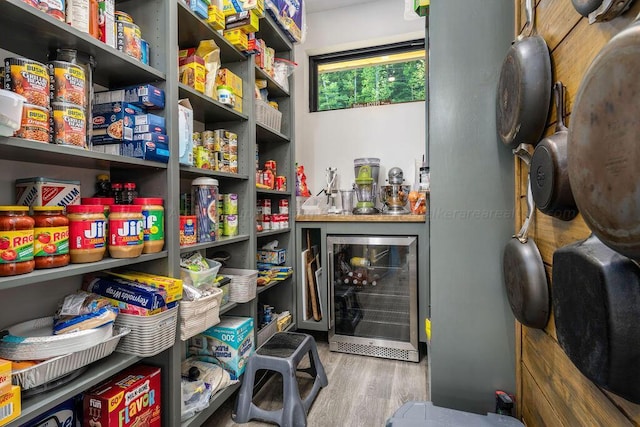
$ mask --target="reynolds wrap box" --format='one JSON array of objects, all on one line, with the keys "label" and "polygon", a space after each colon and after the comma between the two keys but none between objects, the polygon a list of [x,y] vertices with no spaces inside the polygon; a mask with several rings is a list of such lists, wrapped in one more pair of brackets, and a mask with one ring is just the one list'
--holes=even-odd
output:
[{"label": "reynolds wrap box", "polygon": [[130,427],[134,426],[161,427],[161,372],[159,368],[143,365],[137,365],[120,373],[103,383],[94,387],[85,393],[83,400],[83,426],[118,427]]},{"label": "reynolds wrap box", "polygon": [[163,289],[167,294],[166,302],[170,303],[181,300],[183,295],[183,284],[182,280],[169,277],[134,271],[117,271],[119,272],[106,271],[107,274],[124,279],[141,283],[156,288]]},{"label": "reynolds wrap box", "polygon": [[221,316],[221,322],[189,340],[189,353],[200,356],[210,357],[212,362],[221,366],[231,374],[232,379],[236,379],[244,372],[249,356],[255,351],[253,318],[226,316]]},{"label": "reynolds wrap box", "polygon": [[157,289],[153,287],[139,283],[135,283],[127,280],[114,277],[98,277],[96,278],[88,277],[83,284],[83,289],[89,292],[92,292],[102,296],[138,306],[150,310],[154,310],[166,306],[167,292],[162,289]]}]

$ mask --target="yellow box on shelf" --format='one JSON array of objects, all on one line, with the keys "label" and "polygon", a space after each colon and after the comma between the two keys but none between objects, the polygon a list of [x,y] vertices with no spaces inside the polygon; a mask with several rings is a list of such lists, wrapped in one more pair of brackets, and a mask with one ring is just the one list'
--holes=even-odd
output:
[{"label": "yellow box on shelf", "polygon": [[254,10],[258,17],[263,17],[265,9],[265,4],[264,0],[223,0],[223,14],[226,16],[248,10]]},{"label": "yellow box on shelf", "polygon": [[229,30],[232,29],[239,29],[246,33],[253,33],[259,31],[259,17],[253,10],[249,10],[225,16],[225,28]]},{"label": "yellow box on shelf", "polygon": [[208,6],[208,17],[207,22],[213,29],[218,30],[225,30],[225,15],[217,6],[212,4]]},{"label": "yellow box on shelf", "polygon": [[224,31],[224,36],[227,41],[232,44],[237,48],[242,51],[247,50],[248,46],[248,38],[246,33],[238,29],[234,29],[232,30],[228,30]]},{"label": "yellow box on shelf", "polygon": [[21,407],[20,386],[12,386],[9,391],[0,395],[0,417],[0,426],[3,426],[19,417],[21,413]]},{"label": "yellow box on shelf", "polygon": [[12,364],[9,360],[0,359],[0,394],[3,394],[11,390],[12,382]]},{"label": "yellow box on shelf", "polygon": [[243,94],[243,82],[241,78],[226,68],[220,68],[217,73],[216,78],[216,87],[221,85],[230,87],[233,94],[242,98]]}]

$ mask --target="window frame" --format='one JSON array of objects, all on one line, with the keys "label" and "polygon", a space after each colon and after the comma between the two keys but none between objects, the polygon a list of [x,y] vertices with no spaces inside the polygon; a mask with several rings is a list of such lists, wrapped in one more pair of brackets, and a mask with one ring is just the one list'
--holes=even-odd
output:
[{"label": "window frame", "polygon": [[[369,57],[386,55],[400,53],[413,50],[424,49],[427,55],[425,39],[414,39],[406,41],[349,50],[324,54],[309,56],[309,113],[329,111],[334,111],[352,108],[343,108],[335,110],[318,110],[318,70],[319,66],[324,64],[349,60],[355,60]],[[428,72],[425,66],[425,73]]]}]

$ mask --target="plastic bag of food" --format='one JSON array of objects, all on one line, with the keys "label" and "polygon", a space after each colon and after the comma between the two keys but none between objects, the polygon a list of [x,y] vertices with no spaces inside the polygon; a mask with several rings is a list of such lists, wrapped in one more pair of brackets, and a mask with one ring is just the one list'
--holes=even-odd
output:
[{"label": "plastic bag of food", "polygon": [[181,405],[181,421],[184,421],[192,417],[197,413],[205,409],[209,406],[209,401],[212,395],[211,388],[206,385],[204,381],[193,381],[183,378],[181,381],[181,390],[182,394]]},{"label": "plastic bag of food", "polygon": [[274,63],[274,77],[275,81],[287,91],[289,91],[289,81],[288,77],[294,72],[298,64],[289,60],[281,58],[275,58]]},{"label": "plastic bag of food", "polygon": [[212,98],[217,99],[216,84],[216,79],[218,71],[220,67],[220,50],[216,43],[212,40],[201,40],[196,51],[196,55],[201,57],[204,60],[206,72],[205,85],[205,89],[204,94]]}]

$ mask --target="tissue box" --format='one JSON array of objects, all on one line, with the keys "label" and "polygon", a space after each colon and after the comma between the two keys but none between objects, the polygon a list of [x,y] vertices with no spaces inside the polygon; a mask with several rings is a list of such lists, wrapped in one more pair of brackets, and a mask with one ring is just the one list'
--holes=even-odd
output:
[{"label": "tissue box", "polygon": [[277,265],[284,264],[286,261],[286,249],[267,250],[263,249],[258,249],[256,255],[256,261],[261,263],[265,263]]},{"label": "tissue box", "polygon": [[210,361],[221,366],[231,374],[232,379],[236,379],[244,373],[245,367],[248,359],[255,350],[253,318],[226,316],[221,316],[221,321],[216,325],[206,330],[202,333],[190,339],[188,348],[190,354],[201,356],[209,356],[213,359]]},{"label": "tissue box", "polygon": [[179,159],[179,163],[184,165],[193,166],[194,162],[193,143],[193,110],[191,105],[189,99],[183,99],[178,101],[178,111],[179,119],[178,123],[179,141],[179,149],[178,153]]}]

